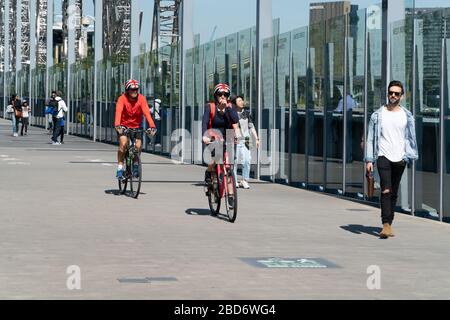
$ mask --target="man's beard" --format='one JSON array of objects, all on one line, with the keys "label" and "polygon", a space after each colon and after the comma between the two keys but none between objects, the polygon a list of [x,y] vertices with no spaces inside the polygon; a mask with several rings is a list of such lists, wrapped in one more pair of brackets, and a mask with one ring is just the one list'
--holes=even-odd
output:
[{"label": "man's beard", "polygon": [[389,99],[389,104],[392,106],[398,106],[400,102],[400,100],[393,100]]}]

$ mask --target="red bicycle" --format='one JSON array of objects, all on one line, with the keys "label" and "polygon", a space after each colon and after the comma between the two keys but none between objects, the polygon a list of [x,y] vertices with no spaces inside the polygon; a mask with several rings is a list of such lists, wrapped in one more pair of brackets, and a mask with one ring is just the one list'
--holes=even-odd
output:
[{"label": "red bicycle", "polygon": [[[227,150],[224,152],[223,161],[216,163],[214,171],[211,174],[211,183],[207,186],[208,190],[208,201],[212,216],[213,215],[218,215],[221,207],[221,200],[225,198],[225,204],[228,220],[233,223],[237,218],[238,201],[236,183],[236,178],[234,175],[233,165],[229,163]],[[213,140],[211,143],[220,143]]]}]

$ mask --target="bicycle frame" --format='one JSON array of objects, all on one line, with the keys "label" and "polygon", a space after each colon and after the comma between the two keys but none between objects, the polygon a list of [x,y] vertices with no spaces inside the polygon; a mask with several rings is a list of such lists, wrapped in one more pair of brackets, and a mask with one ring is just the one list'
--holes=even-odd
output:
[{"label": "bicycle frame", "polygon": [[127,162],[127,166],[131,165],[131,163],[133,160],[137,152],[136,149],[136,139],[131,137],[131,133],[142,131],[141,129],[136,130],[132,129],[126,129],[126,134],[128,141],[126,152],[127,155],[128,153],[128,157],[125,159]]},{"label": "bicycle frame", "polygon": [[228,154],[225,150],[224,155],[224,163],[222,164],[217,164],[216,167],[216,173],[218,180],[219,178],[221,173],[223,172],[223,176],[225,177],[221,182],[219,186],[219,192],[221,199],[224,198],[225,193],[228,193],[228,179],[226,178],[229,170],[231,170],[230,167],[228,159]]}]

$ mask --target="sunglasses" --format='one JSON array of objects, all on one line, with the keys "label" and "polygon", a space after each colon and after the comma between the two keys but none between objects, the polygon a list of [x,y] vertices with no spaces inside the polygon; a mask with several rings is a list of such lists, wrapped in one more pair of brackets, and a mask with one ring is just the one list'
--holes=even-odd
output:
[{"label": "sunglasses", "polygon": [[403,95],[403,93],[399,92],[389,91],[388,95],[389,93],[389,96],[395,95],[393,96],[399,97]]},{"label": "sunglasses", "polygon": [[224,96],[228,98],[228,97],[231,95],[225,92],[218,92],[217,95],[217,97],[221,97]]}]

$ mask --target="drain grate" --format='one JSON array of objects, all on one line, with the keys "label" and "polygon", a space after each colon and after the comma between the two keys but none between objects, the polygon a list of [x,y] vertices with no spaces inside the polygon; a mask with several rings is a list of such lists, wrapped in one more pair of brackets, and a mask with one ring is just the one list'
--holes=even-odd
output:
[{"label": "drain grate", "polygon": [[178,279],[174,277],[147,277],[145,278],[126,278],[116,279],[121,283],[131,283],[144,284],[156,282],[173,282],[178,281]]},{"label": "drain grate", "polygon": [[340,268],[335,264],[322,258],[285,258],[272,257],[268,258],[239,258],[244,262],[252,266],[259,268],[267,268],[290,269],[317,269]]}]

